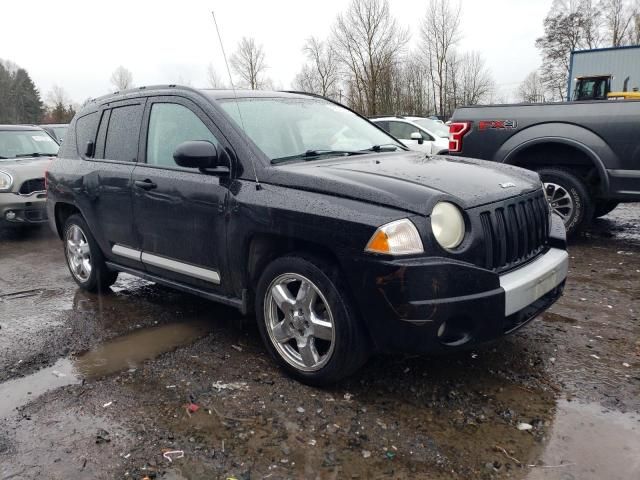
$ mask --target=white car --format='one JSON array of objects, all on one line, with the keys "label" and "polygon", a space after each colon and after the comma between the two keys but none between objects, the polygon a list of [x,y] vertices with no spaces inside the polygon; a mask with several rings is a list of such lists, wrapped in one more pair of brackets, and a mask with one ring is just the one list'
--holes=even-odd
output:
[{"label": "white car", "polygon": [[427,118],[421,117],[415,117],[391,116],[389,117],[381,117],[371,118],[370,120],[395,137],[400,140],[410,149],[423,152],[430,154],[444,154],[448,153],[449,143],[449,128],[441,122]]}]

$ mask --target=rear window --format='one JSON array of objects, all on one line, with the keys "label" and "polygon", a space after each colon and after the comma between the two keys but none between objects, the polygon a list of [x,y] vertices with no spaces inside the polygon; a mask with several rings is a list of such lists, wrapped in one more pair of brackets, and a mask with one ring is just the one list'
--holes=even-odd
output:
[{"label": "rear window", "polygon": [[76,122],[76,143],[77,149],[80,155],[84,155],[87,143],[90,141],[95,143],[96,134],[100,117],[99,112],[94,112],[79,118]]},{"label": "rear window", "polygon": [[104,159],[131,162],[135,162],[137,157],[138,149],[139,135],[143,112],[143,106],[138,104],[113,108],[111,112],[106,138],[105,145]]}]

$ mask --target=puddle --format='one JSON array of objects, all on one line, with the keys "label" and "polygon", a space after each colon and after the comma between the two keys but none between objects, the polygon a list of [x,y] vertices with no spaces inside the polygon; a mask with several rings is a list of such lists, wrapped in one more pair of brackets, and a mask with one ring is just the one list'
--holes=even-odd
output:
[{"label": "puddle", "polygon": [[155,358],[162,354],[192,343],[212,331],[215,322],[193,321],[140,329],[108,341],[76,357],[60,359],[52,366],[38,371],[30,375],[0,384],[0,418],[4,418],[17,408],[35,399],[48,391],[68,385],[80,383],[84,379],[93,379],[128,369],[135,368],[145,361]]},{"label": "puddle", "polygon": [[527,480],[626,480],[640,478],[640,415],[628,414],[604,409],[601,405],[592,403],[586,404],[561,400],[557,406],[557,412],[551,430],[550,438],[541,457],[541,467],[534,467],[526,477]]},{"label": "puddle", "polygon": [[0,385],[0,418],[4,418],[11,414],[17,407],[21,406],[45,393],[50,390],[81,382],[81,379],[75,375],[72,362],[68,359],[60,359],[51,367],[45,368],[25,377],[7,381]]}]

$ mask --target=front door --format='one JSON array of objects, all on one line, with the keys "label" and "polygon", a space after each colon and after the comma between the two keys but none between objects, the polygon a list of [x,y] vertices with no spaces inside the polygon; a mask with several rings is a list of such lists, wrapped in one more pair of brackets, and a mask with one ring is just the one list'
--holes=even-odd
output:
[{"label": "front door", "polygon": [[133,199],[135,226],[141,245],[141,258],[146,270],[151,273],[205,290],[219,291],[227,288],[223,273],[225,262],[225,213],[228,190],[228,174],[215,174],[178,166],[173,159],[173,153],[182,142],[193,140],[205,140],[214,144],[220,153],[227,146],[216,127],[201,109],[189,100],[178,97],[159,97],[150,100],[146,107],[143,134],[145,140],[144,161],[137,164],[133,172]]}]

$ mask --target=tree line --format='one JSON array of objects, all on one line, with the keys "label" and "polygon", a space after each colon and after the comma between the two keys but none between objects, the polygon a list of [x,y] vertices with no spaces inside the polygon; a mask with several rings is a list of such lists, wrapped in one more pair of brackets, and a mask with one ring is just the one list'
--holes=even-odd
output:
[{"label": "tree line", "polygon": [[[319,94],[345,103],[353,109],[365,115],[395,114],[410,115],[437,115],[448,118],[457,106],[482,103],[489,100],[494,88],[494,81],[480,53],[459,50],[461,11],[460,3],[448,0],[430,0],[421,22],[418,43],[411,49],[409,45],[411,32],[400,24],[391,14],[388,0],[352,0],[345,11],[337,15],[329,36],[323,39],[311,37],[306,40],[302,49],[306,60],[293,82],[293,89]],[[243,38],[230,59],[231,67],[239,79],[239,86],[253,89],[268,88],[271,83],[266,73],[268,68],[264,48],[252,38]],[[209,80],[212,87],[219,88],[224,84],[210,65]]]},{"label": "tree line", "polygon": [[63,89],[55,85],[48,95],[46,105],[42,99],[40,93],[26,70],[12,62],[0,59],[0,124],[30,124],[53,123],[68,123],[75,114],[75,108]]},{"label": "tree line", "polygon": [[542,54],[542,64],[539,70],[530,73],[520,85],[517,92],[518,100],[528,102],[556,101],[567,99],[567,81],[569,74],[571,52],[577,50],[634,45],[640,45],[640,0],[554,0],[550,9],[544,20],[544,35],[536,40],[536,45]]}]

